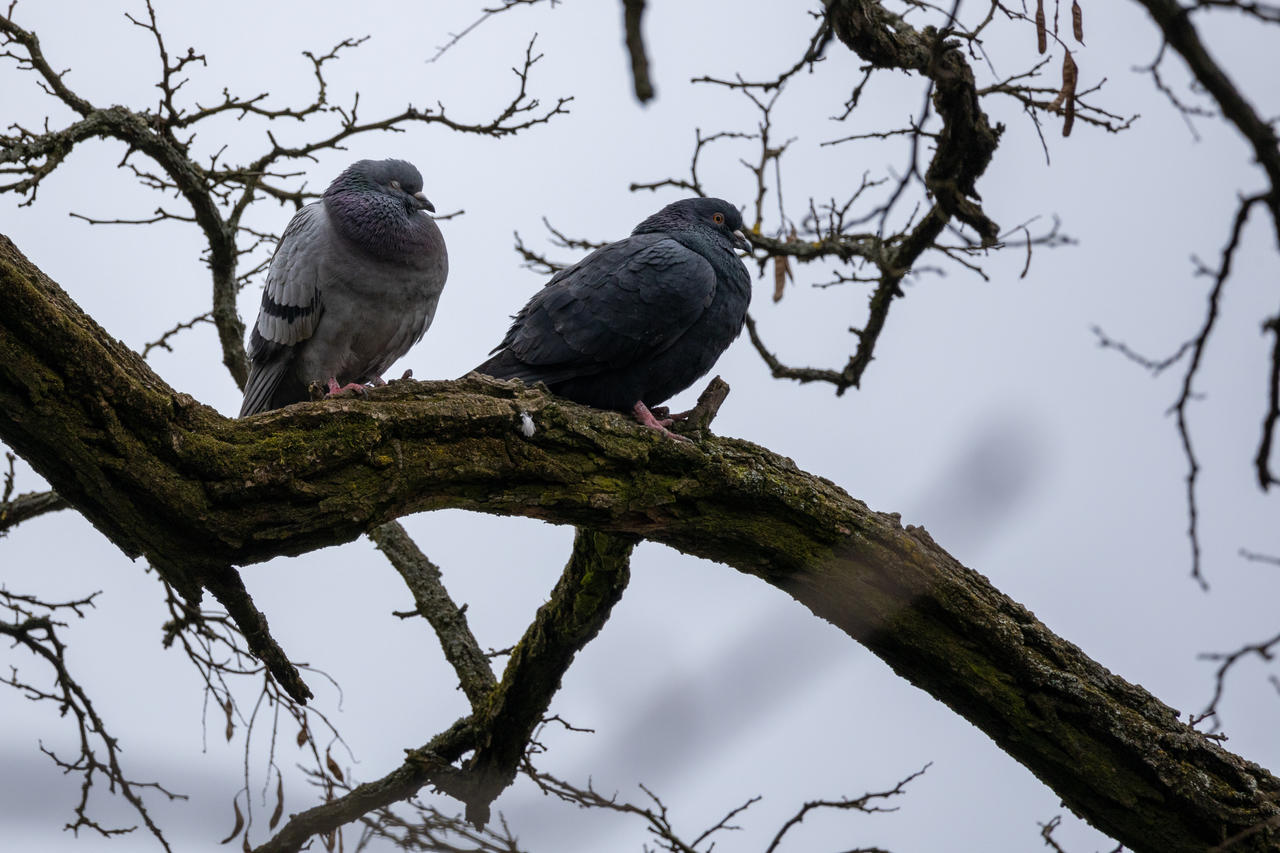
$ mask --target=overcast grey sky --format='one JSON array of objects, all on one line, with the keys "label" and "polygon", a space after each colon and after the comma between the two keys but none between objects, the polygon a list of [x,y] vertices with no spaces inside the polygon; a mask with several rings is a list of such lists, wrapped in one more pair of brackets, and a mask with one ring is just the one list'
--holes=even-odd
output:
[{"label": "overcast grey sky", "polygon": [[[1018,251],[991,256],[987,281],[956,268],[914,280],[895,309],[861,389],[845,394],[772,380],[744,335],[715,368],[734,387],[716,430],[761,444],[832,480],[873,507],[927,527],[939,543],[1100,662],[1184,712],[1201,710],[1211,692],[1211,666],[1195,657],[1275,634],[1280,570],[1237,558],[1238,548],[1280,553],[1274,509],[1254,488],[1251,464],[1264,403],[1266,344],[1257,322],[1275,309],[1276,253],[1263,228],[1251,225],[1198,386],[1209,395],[1190,415],[1204,471],[1200,496],[1207,595],[1190,580],[1181,455],[1168,407],[1177,396],[1177,371],[1157,380],[1094,343],[1093,323],[1153,356],[1171,353],[1200,323],[1208,281],[1192,277],[1191,254],[1213,261],[1224,243],[1238,192],[1260,187],[1244,144],[1214,120],[1197,121],[1198,141],[1136,66],[1151,62],[1159,42],[1133,3],[1086,2],[1086,46],[1076,53],[1084,85],[1108,78],[1100,102],[1113,112],[1142,117],[1119,136],[1079,125],[1067,141],[1048,124],[1049,165],[1034,128],[1012,100],[984,105],[1008,129],[980,189],[987,213],[1006,227],[1056,214],[1079,245],[1036,254],[1025,279]],[[615,240],[679,193],[629,193],[628,183],[686,175],[696,129],[753,131],[757,113],[743,98],[687,82],[696,75],[771,77],[801,55],[813,25],[799,4],[653,1],[646,24],[658,99],[643,109],[631,97],[617,3],[580,1],[511,12],[486,23],[433,65],[425,62],[483,3],[156,2],[171,51],[194,45],[210,66],[193,69],[187,97],[214,101],[223,87],[294,103],[310,96],[310,64],[299,54],[367,33],[371,40],[330,69],[331,98],[343,103],[358,89],[365,118],[441,101],[458,121],[484,120],[509,99],[523,48],[533,32],[544,55],[529,84],[544,104],[573,94],[572,113],[511,140],[465,137],[434,127],[359,138],[305,168],[314,189],[358,157],[405,157],[420,166],[437,211],[466,213],[443,223],[452,269],[432,330],[400,364],[420,378],[454,378],[479,363],[541,278],[520,267],[511,232],[567,261],[572,253],[546,246],[541,216],[571,236]],[[548,734],[543,768],[640,802],[639,781],[660,794],[690,839],[752,795],[763,795],[716,849],[760,850],[804,800],[882,790],[933,761],[892,815],[811,815],[786,849],[1039,850],[1038,824],[1065,811],[1055,796],[978,731],[777,590],[729,569],[646,543],[636,550],[631,587],[603,632],[571,669],[552,710],[596,734]],[[57,598],[104,589],[96,610],[68,630],[72,664],[123,745],[129,773],[192,795],[186,803],[151,802],[177,849],[209,849],[232,828],[231,797],[241,784],[243,741],[224,742],[216,708],[203,734],[200,686],[185,659],[160,649],[160,587],[73,512],[25,523],[2,542],[5,588]],[[351,750],[334,749],[358,781],[376,779],[464,711],[465,703],[426,626],[388,615],[411,605],[404,587],[381,555],[365,541],[246,569],[245,581],[287,652],[333,675],[343,694],[316,678],[317,706],[337,724]],[[0,196],[0,228],[108,330],[134,348],[208,308],[209,284],[194,226],[94,227],[67,216],[147,217],[161,201],[118,168],[121,145],[85,144],[45,182],[33,207]],[[489,648],[513,643],[560,573],[573,532],[537,522],[445,511],[404,519]],[[775,109],[776,136],[797,138],[783,159],[784,194],[793,213],[904,163],[900,145],[818,146],[824,139],[901,125],[920,108],[919,82],[900,75],[875,80],[849,124],[830,123],[858,76],[859,61],[837,44],[815,75],[800,75]],[[75,90],[96,103],[153,104],[157,61],[147,35],[122,18],[142,3],[28,0],[16,12]],[[0,691],[0,820],[14,850],[144,849],[142,835],[114,842],[62,833],[76,790],[35,747],[69,748],[70,728],[49,709]],[[842,366],[865,308],[866,290],[813,288],[825,271],[802,266],[782,303],[769,302],[772,280],[758,282],[753,311],[769,344],[789,363]],[[530,851],[639,850],[646,836],[640,822],[560,806],[520,783],[496,803]],[[1254,666],[1241,668],[1224,706],[1228,749],[1280,769],[1277,692]],[[175,387],[233,416],[240,402],[209,326],[200,326],[151,363]],[[1277,114],[1275,45],[1224,21],[1210,41],[1265,116]],[[59,125],[69,117],[8,62],[0,66],[4,123]],[[701,174],[710,192],[745,206],[751,201],[750,144],[710,150]],[[202,132],[198,148],[246,160],[265,146],[263,125],[229,120]],[[1032,62],[1035,35],[1024,26],[992,30],[985,48],[1002,76]],[[1110,848],[1104,838],[1069,818],[1058,838],[1074,852]],[[251,224],[278,233],[292,211],[263,202]],[[288,142],[321,136],[326,123],[274,128]],[[251,748],[255,808],[262,809],[263,749]],[[311,792],[291,777],[287,810],[306,808]],[[38,668],[16,649],[2,661],[37,679]],[[251,321],[260,293],[252,288],[240,308]],[[104,797],[100,814],[132,816]],[[20,467],[20,491],[41,484]]]}]

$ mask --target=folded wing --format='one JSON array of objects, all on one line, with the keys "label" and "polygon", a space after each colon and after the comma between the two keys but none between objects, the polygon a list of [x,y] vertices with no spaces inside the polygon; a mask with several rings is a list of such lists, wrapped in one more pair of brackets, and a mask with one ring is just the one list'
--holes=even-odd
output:
[{"label": "folded wing", "polygon": [[599,249],[580,263],[557,274],[517,315],[506,337],[477,371],[502,378],[519,378],[527,382],[541,381],[552,384],[629,365],[655,356],[674,344],[702,315],[716,294],[716,274],[708,260],[668,237],[647,234],[634,236]]},{"label": "folded wing", "polygon": [[306,206],[293,218],[282,237],[269,269],[258,318],[250,336],[248,354],[251,362],[240,417],[275,408],[272,401],[282,379],[290,368],[298,345],[313,335],[323,313],[324,248],[329,242],[327,215],[319,203]]}]

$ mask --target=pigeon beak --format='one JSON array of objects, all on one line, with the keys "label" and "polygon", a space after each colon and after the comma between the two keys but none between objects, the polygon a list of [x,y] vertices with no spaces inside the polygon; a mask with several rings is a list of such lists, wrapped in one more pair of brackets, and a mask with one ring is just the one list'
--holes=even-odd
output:
[{"label": "pigeon beak", "polygon": [[423,192],[413,193],[413,197],[418,200],[420,208],[422,208],[434,213],[435,209],[434,205],[428,200]]},{"label": "pigeon beak", "polygon": [[736,230],[732,232],[732,243],[735,248],[745,252],[749,255],[752,254],[752,246],[741,230]]}]

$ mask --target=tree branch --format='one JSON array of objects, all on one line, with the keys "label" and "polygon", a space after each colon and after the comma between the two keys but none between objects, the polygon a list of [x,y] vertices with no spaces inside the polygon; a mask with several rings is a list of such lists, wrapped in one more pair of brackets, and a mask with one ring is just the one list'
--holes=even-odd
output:
[{"label": "tree branch", "polygon": [[[134,354],[100,328],[4,238],[0,257],[0,436],[125,553],[144,556],[190,596],[225,567],[335,545],[403,513],[448,507],[531,517],[653,540],[763,578],[861,642],[902,675],[974,723],[1100,829],[1136,850],[1201,850],[1280,814],[1280,779],[1209,741],[1146,691],[1110,673],[938,547],[921,527],[901,527],[898,516],[874,512],[832,484],[753,444],[713,437],[695,445],[661,441],[619,414],[595,411],[513,384],[472,377],[456,382],[405,383],[374,390],[361,399],[337,398],[232,421],[170,388]],[[1239,850],[1266,850],[1278,841],[1270,826],[1243,839]],[[539,427],[531,438],[519,429],[525,414]],[[448,773],[432,758],[430,774]]]},{"label": "tree branch", "polygon": [[400,767],[380,780],[360,785],[340,797],[291,816],[278,833],[268,841],[254,849],[254,853],[292,853],[301,849],[312,836],[335,830],[388,803],[408,799],[429,783],[449,791],[450,783],[461,775],[450,763],[474,746],[474,731],[469,718],[460,720],[419,749],[409,750],[406,760]]},{"label": "tree branch", "polygon": [[[790,367],[767,348],[754,324],[748,326],[755,347],[776,378],[829,382],[839,395],[860,385],[895,298],[902,296],[901,281],[914,270],[925,252],[933,248],[968,269],[978,269],[965,255],[999,247],[999,227],[982,209],[976,185],[992,160],[1002,128],[992,126],[979,104],[979,92],[956,29],[957,2],[942,27],[915,28],[875,0],[824,0],[820,23],[800,61],[771,81],[730,80],[705,76],[694,80],[737,90],[750,99],[761,114],[755,132],[722,131],[705,135],[698,129],[689,177],[630,184],[631,191],[671,187],[706,195],[698,174],[699,159],[710,143],[722,140],[759,140],[760,152],[757,163],[742,162],[755,177],[754,221],[749,240],[765,254],[757,259],[761,269],[772,259],[778,278],[788,274],[790,257],[802,261],[834,258],[850,266],[874,265],[875,274],[837,272],[837,282],[875,282],[866,322],[857,330],[857,347],[841,368]],[[882,203],[869,213],[849,216],[850,207],[867,190],[885,182],[864,180],[843,206],[831,200],[821,217],[812,199],[802,229],[796,229],[782,204],[781,158],[791,140],[772,143],[772,109],[785,83],[803,67],[813,68],[834,38],[867,62],[866,69],[887,68],[913,72],[925,78],[922,110],[907,128],[878,136],[901,133],[909,139],[909,162]],[[780,217],[774,238],[763,234],[766,170],[772,162]],[[939,246],[935,241],[949,227],[958,231],[963,224],[977,234],[960,247]],[[905,225],[889,227],[912,187],[924,189]],[[851,233],[850,228],[874,219],[879,221],[875,233]],[[849,115],[861,89],[859,85],[840,119]],[[927,148],[933,151],[926,168],[919,162]],[[527,259],[536,262],[542,259],[518,246]],[[936,113],[942,124],[935,132],[931,116]]]},{"label": "tree branch", "polygon": [[932,103],[944,122],[924,180],[945,217],[955,217],[976,230],[984,245],[994,244],[1000,228],[977,205],[976,181],[988,167],[998,143],[999,130],[991,126],[979,105],[973,74],[956,43],[948,41],[951,31],[928,28],[920,32],[873,0],[823,0],[836,37],[873,66],[917,71],[932,81]]},{"label": "tree branch", "polygon": [[171,792],[157,782],[143,782],[128,779],[121,766],[119,741],[109,731],[86,691],[68,669],[65,644],[57,631],[67,625],[53,617],[56,613],[70,611],[82,619],[85,610],[94,606],[95,593],[76,601],[52,603],[0,590],[0,608],[9,612],[0,619],[0,637],[6,637],[12,646],[24,648],[47,665],[53,671],[53,687],[45,688],[21,677],[16,667],[10,667],[10,675],[0,677],[0,683],[15,688],[30,701],[48,701],[57,705],[61,713],[74,722],[79,750],[68,760],[42,744],[40,748],[64,773],[81,775],[80,796],[74,810],[75,820],[65,826],[74,833],[87,829],[107,838],[128,834],[137,827],[107,827],[89,814],[90,797],[95,781],[104,781],[111,791],[117,791],[131,805],[149,831],[167,852],[172,849],[144,803],[143,792],[149,789],[159,792],[171,800],[186,799],[186,795]]},{"label": "tree branch", "polygon": [[[1218,297],[1229,274],[1234,253],[1240,242],[1242,229],[1252,206],[1261,202],[1269,213],[1276,244],[1280,249],[1280,145],[1273,124],[1260,117],[1227,74],[1209,54],[1189,16],[1196,8],[1213,5],[1236,8],[1247,13],[1258,14],[1256,6],[1237,3],[1202,3],[1186,8],[1174,0],[1138,0],[1161,30],[1165,40],[1160,52],[1170,46],[1182,57],[1196,81],[1217,103],[1224,118],[1237,128],[1253,150],[1255,159],[1265,173],[1268,186],[1266,191],[1241,199],[1229,241],[1217,271],[1206,271],[1215,278],[1205,321],[1195,343],[1191,362],[1185,375],[1182,393],[1175,406],[1179,431],[1188,465],[1187,487],[1189,511],[1189,534],[1193,557],[1192,575],[1204,586],[1205,582],[1200,572],[1195,493],[1196,479],[1199,468],[1188,433],[1185,412],[1199,360],[1216,319]],[[1262,433],[1254,463],[1259,483],[1264,492],[1275,480],[1270,469],[1270,457],[1280,404],[1280,335],[1276,331],[1275,320],[1270,318],[1263,323],[1264,330],[1278,335],[1272,353],[1267,388],[1267,412],[1264,416]],[[1178,105],[1185,115],[1188,109]]]},{"label": "tree branch", "polygon": [[1265,491],[1278,481],[1270,468],[1273,442],[1280,416],[1280,313],[1264,321],[1263,329],[1271,334],[1273,339],[1267,388],[1267,409],[1263,419],[1259,448],[1255,458],[1255,468],[1260,486]]},{"label": "tree branch", "polygon": [[[369,534],[405,576],[418,599],[445,629],[437,628],[448,655],[464,680],[475,711],[420,750],[412,751],[406,763],[382,779],[347,790],[341,797],[293,818],[281,833],[260,850],[293,851],[311,835],[326,833],[369,812],[386,808],[417,793],[424,786],[432,783],[466,804],[467,819],[478,829],[488,823],[490,804],[513,780],[531,739],[575,654],[598,633],[625,588],[629,575],[629,556],[637,538],[580,530],[562,578],[513,652],[501,683],[496,682],[480,654],[487,680],[474,671],[479,650],[467,629],[463,638],[457,637],[457,609],[438,586],[438,569],[422,567],[426,559],[396,522],[377,527]],[[466,750],[475,751],[462,769],[452,764]],[[471,646],[460,654],[458,646]]]},{"label": "tree branch", "polygon": [[1222,69],[1209,54],[1189,18],[1189,10],[1174,0],[1135,0],[1145,8],[1162,32],[1167,43],[1182,56],[1194,76],[1220,106],[1223,116],[1237,128],[1253,149],[1256,160],[1266,173],[1271,189],[1269,204],[1280,240],[1280,143],[1271,124],[1261,118]]},{"label": "tree branch", "polygon": [[630,554],[639,537],[578,529],[572,553],[558,583],[513,652],[499,687],[491,696],[480,724],[486,734],[466,768],[475,777],[467,801],[467,819],[478,827],[488,822],[490,804],[513,780],[534,729],[542,721],[551,700],[576,653],[599,633],[630,579]]},{"label": "tree branch", "polygon": [[440,569],[421,551],[399,522],[389,522],[371,530],[368,535],[401,575],[413,596],[419,613],[427,619],[439,639],[446,658],[458,675],[461,687],[475,711],[479,711],[498,684],[486,657],[472,633],[460,608],[453,601],[442,584]]},{"label": "tree branch", "polygon": [[778,831],[765,853],[774,853],[787,833],[802,821],[810,811],[818,809],[852,810],[866,813],[887,812],[896,811],[898,807],[879,805],[879,801],[889,801],[904,794],[907,785],[924,774],[931,765],[927,763],[924,767],[900,780],[893,788],[878,792],[869,792],[855,798],[845,798],[838,801],[810,801],[805,803]]},{"label": "tree branch", "polygon": [[53,491],[46,491],[18,494],[13,500],[0,502],[0,535],[23,522],[47,513],[68,508],[69,504]]},{"label": "tree branch", "polygon": [[628,52],[632,73],[634,92],[640,103],[646,103],[654,97],[655,93],[649,74],[649,64],[643,36],[642,22],[646,4],[645,0],[622,0],[623,5],[625,41]]}]

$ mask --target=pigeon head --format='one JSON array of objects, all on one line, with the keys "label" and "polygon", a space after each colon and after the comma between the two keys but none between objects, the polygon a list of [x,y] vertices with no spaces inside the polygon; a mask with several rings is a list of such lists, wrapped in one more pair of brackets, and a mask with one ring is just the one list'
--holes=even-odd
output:
[{"label": "pigeon head", "polygon": [[423,209],[434,212],[435,208],[423,193],[423,179],[417,168],[407,161],[396,159],[380,160],[361,160],[351,165],[332,182],[325,194],[326,199],[345,193],[375,192],[394,198],[401,203],[410,214]]},{"label": "pigeon head", "polygon": [[324,193],[323,203],[336,230],[371,255],[389,260],[403,260],[434,251],[440,242],[439,230],[426,212],[435,210],[422,191],[423,179],[417,168],[403,160],[389,159],[380,161],[362,160],[351,165],[336,178]]},{"label": "pigeon head", "polygon": [[634,229],[633,234],[656,233],[685,231],[710,232],[721,237],[734,247],[749,253],[752,249],[742,232],[744,225],[741,215],[737,208],[726,201],[716,198],[692,198],[678,201],[668,205],[642,222]]}]

